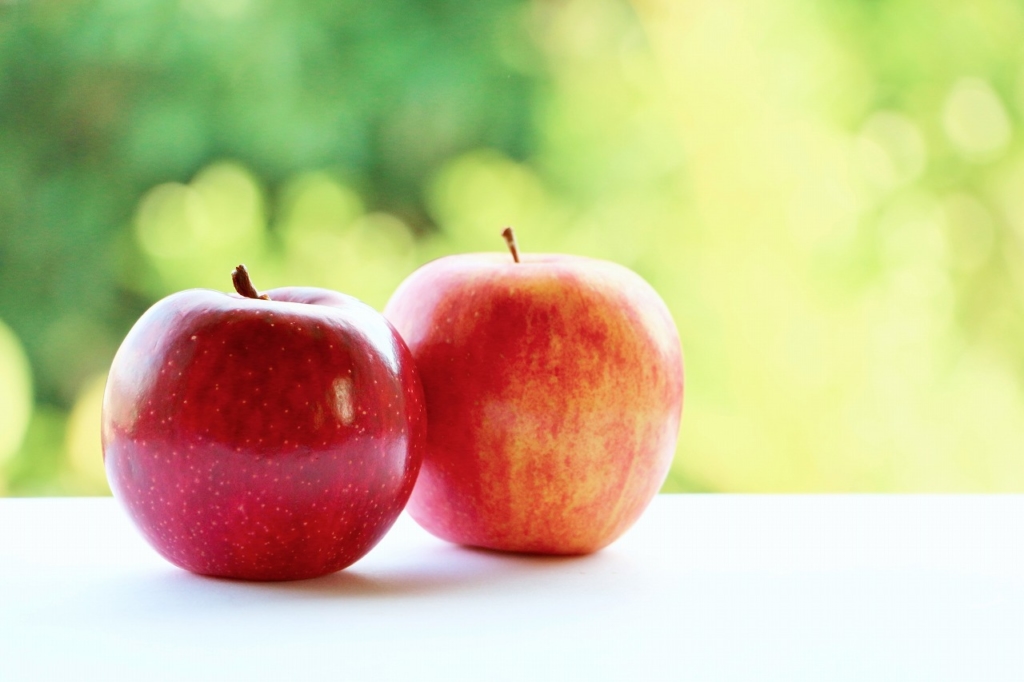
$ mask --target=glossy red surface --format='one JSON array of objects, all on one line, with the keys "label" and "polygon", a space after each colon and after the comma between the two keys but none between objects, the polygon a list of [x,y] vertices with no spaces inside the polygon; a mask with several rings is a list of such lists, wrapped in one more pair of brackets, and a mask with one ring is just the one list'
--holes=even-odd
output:
[{"label": "glossy red surface", "polygon": [[283,580],[313,577],[345,568],[369,551],[393,524],[409,497],[420,465],[425,437],[425,416],[420,382],[406,346],[382,316],[353,298],[320,289],[289,288],[268,291],[269,301],[204,290],[184,291],[159,301],[133,326],[114,359],[104,397],[103,430],[105,465],[112,489],[149,542],[170,561],[195,573],[255,580]]},{"label": "glossy red surface", "polygon": [[409,512],[426,530],[453,542],[511,551],[565,554],[588,553],[609,544],[634,523],[663,483],[675,451],[683,397],[682,355],[676,326],[660,296],[638,275],[616,264],[578,257],[525,254],[517,264],[506,254],[471,254],[444,258],[425,265],[402,283],[384,311],[409,345],[422,378],[428,415],[428,444],[420,477],[409,504]]}]

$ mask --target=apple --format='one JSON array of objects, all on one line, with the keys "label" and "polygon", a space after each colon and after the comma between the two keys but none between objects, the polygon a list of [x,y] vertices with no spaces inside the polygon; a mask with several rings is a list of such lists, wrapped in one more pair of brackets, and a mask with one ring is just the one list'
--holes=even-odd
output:
[{"label": "apple", "polygon": [[631,270],[613,263],[571,255],[527,254],[520,258],[511,229],[503,232],[513,256],[485,253],[449,256],[430,262],[411,274],[395,291],[383,313],[405,339],[419,369],[427,408],[428,434],[422,469],[407,508],[412,518],[432,534],[455,543],[506,551],[555,554],[586,554],[613,542],[635,522],[664,482],[676,448],[683,397],[682,353],[677,329],[664,302],[647,282]]},{"label": "apple", "polygon": [[407,347],[382,315],[352,297],[324,289],[292,287],[257,293],[243,265],[233,273],[237,294],[195,289],[170,295],[153,305],[132,328],[114,357],[103,397],[102,434],[105,468],[111,489],[150,544],[173,564],[202,575],[253,580],[288,580],[310,578],[340,570],[358,560],[380,540],[400,514],[412,490],[425,446],[425,411],[419,378]]}]

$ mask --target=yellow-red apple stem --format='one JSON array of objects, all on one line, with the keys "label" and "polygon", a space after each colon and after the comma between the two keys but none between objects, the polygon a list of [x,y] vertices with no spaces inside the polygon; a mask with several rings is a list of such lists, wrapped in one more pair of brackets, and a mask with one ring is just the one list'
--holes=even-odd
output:
[{"label": "yellow-red apple stem", "polygon": [[519,252],[513,228],[509,226],[504,228],[502,234],[511,253],[516,263],[520,262]]}]

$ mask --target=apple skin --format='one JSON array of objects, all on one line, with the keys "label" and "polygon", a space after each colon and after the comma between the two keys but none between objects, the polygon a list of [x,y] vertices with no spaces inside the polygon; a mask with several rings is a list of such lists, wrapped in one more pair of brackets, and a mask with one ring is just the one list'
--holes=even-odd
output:
[{"label": "apple skin", "polygon": [[682,409],[683,367],[678,331],[665,304],[649,284],[631,270],[609,262],[563,255],[527,254],[517,263],[506,254],[470,254],[445,257],[422,266],[399,286],[383,312],[407,342],[421,375],[428,414],[427,447],[421,472],[407,509],[412,517],[429,532],[451,542],[505,551],[552,554],[586,554],[606,546],[627,530],[641,514],[664,481],[674,455]]},{"label": "apple skin", "polygon": [[266,581],[312,578],[339,570],[358,560],[382,538],[405,506],[419,470],[425,442],[425,412],[419,379],[406,345],[380,314],[352,297],[322,289],[291,287],[268,291],[269,301],[206,290],[181,291],[158,302],[135,323],[113,360],[103,400],[102,431],[105,467],[112,490],[151,545],[173,564],[202,575]]}]

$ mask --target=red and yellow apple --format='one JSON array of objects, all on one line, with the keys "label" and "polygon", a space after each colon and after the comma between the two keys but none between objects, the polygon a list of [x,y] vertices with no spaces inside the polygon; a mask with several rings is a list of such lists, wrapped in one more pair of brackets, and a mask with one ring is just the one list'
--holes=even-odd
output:
[{"label": "red and yellow apple", "polygon": [[610,262],[566,255],[528,254],[520,258],[510,231],[505,234],[513,253],[452,255],[427,264],[409,276],[393,294],[383,313],[405,339],[418,367],[427,407],[428,437],[422,468],[408,506],[410,516],[434,535],[456,543],[508,551],[561,554],[587,554],[610,544],[635,522],[664,482],[676,448],[683,396],[682,354],[677,329],[664,302],[648,283],[629,269]]},{"label": "red and yellow apple", "polygon": [[242,266],[234,273],[238,294],[195,289],[171,295],[152,306],[131,329],[113,360],[103,400],[102,431],[105,465],[111,488],[147,540],[168,560],[198,574],[255,580],[285,580],[317,577],[346,567],[367,553],[391,527],[409,498],[420,464],[425,438],[425,413],[419,379],[406,345],[381,315],[352,297],[322,289],[290,287],[257,294]]}]

